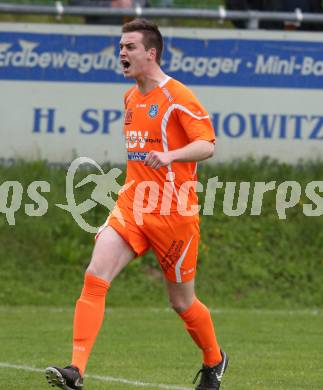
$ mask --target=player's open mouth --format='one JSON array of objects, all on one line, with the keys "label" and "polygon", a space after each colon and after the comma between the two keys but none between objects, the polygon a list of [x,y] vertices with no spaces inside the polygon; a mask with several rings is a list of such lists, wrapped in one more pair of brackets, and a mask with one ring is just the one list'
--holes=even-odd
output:
[{"label": "player's open mouth", "polygon": [[121,60],[121,63],[123,70],[128,70],[130,66],[130,62],[126,60]]}]

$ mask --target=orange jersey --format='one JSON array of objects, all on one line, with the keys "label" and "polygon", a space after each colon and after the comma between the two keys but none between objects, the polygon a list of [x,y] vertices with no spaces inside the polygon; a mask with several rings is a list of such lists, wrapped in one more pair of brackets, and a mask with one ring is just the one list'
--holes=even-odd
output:
[{"label": "orange jersey", "polygon": [[215,141],[214,131],[208,113],[189,89],[181,83],[167,76],[163,82],[144,96],[135,85],[125,95],[125,108],[124,131],[128,157],[126,183],[131,186],[119,195],[118,204],[134,209],[134,199],[143,199],[144,207],[149,201],[152,205],[150,212],[164,214],[163,210],[173,212],[178,210],[178,204],[185,203],[187,209],[198,203],[194,183],[197,179],[196,172],[197,162],[175,162],[158,170],[144,165],[145,156],[152,150],[163,152],[181,148],[194,141],[199,140]]}]

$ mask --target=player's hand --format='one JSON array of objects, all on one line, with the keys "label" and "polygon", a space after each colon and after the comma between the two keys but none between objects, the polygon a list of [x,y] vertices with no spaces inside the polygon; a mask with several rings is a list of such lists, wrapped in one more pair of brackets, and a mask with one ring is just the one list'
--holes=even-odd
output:
[{"label": "player's hand", "polygon": [[144,161],[144,165],[148,166],[154,169],[158,169],[161,167],[169,165],[172,161],[168,152],[165,152],[151,151],[146,157]]}]

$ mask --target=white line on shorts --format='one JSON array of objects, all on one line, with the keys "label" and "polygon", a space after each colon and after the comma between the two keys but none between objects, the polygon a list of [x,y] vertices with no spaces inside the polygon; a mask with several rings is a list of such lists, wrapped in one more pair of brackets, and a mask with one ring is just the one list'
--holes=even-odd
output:
[{"label": "white line on shorts", "polygon": [[[149,383],[138,381],[134,381],[128,380],[124,378],[119,378],[107,376],[93,375],[85,375],[85,377],[103,382],[113,382],[127,384],[131,386],[152,388],[170,390],[191,390],[191,388],[182,387],[174,385],[160,384]],[[12,364],[4,362],[0,362],[0,368],[14,369],[40,373],[44,373],[45,370],[29,366]]]}]

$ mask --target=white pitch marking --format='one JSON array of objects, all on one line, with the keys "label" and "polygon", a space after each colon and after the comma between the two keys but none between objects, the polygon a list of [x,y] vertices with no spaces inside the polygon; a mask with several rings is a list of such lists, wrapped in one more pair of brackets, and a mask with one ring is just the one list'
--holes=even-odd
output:
[{"label": "white pitch marking", "polygon": [[[239,314],[262,315],[271,315],[290,316],[305,315],[316,316],[323,317],[323,310],[321,309],[257,309],[221,308],[215,308],[209,307],[209,312],[217,314]],[[0,312],[8,312],[13,313],[18,311],[21,309],[23,310],[27,308],[29,313],[36,313],[44,311],[51,313],[74,313],[74,307],[52,307],[42,306],[38,307],[26,306],[18,306],[12,307],[8,310],[8,306],[4,306],[0,305]],[[158,313],[175,313],[172,309],[168,307],[144,307],[146,308],[138,307],[131,308],[139,312]],[[119,313],[127,309],[127,308],[108,307],[106,310],[107,313]]]},{"label": "white pitch marking", "polygon": [[[145,387],[162,389],[169,390],[191,390],[191,388],[181,387],[174,385],[159,384],[149,383],[138,381],[133,381],[123,378],[119,378],[107,376],[93,375],[85,375],[85,378],[88,378],[104,382],[114,382],[127,384],[132,386],[141,387]],[[14,369],[40,373],[44,373],[45,370],[29,366],[12,364],[4,362],[0,362],[0,368]]]},{"label": "white pitch marking", "polygon": [[[233,314],[237,313],[243,314],[243,313],[255,315],[279,315],[283,316],[300,315],[323,316],[323,309],[254,309],[225,308],[216,308],[209,307],[209,311],[212,313],[225,314]],[[21,308],[22,310],[28,308],[28,312],[31,313],[31,312],[35,313],[39,311],[46,311],[52,313],[74,313],[74,307],[50,307],[44,306],[38,307],[18,306],[9,309],[10,312],[16,312]],[[157,308],[149,307],[144,308],[140,307],[133,307],[132,309],[138,310],[138,312],[167,313],[173,313],[172,309],[168,307],[155,307]],[[121,312],[127,308],[107,307],[106,312],[112,313],[116,313]],[[8,311],[8,306],[4,306],[0,305],[0,312]]]}]

